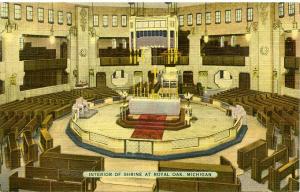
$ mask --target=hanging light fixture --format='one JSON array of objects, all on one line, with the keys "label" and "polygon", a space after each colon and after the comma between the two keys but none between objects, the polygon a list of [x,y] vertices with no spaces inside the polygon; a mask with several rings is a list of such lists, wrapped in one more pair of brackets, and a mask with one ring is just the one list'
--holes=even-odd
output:
[{"label": "hanging light fixture", "polygon": [[[53,22],[51,26],[49,40],[50,44],[54,44],[56,40],[54,34]],[[54,14],[53,5],[53,1],[52,4],[52,15],[54,18],[53,12]]]},{"label": "hanging light fixture", "polygon": [[209,40],[209,38],[207,32],[206,19],[206,2],[205,5],[205,28],[204,41],[206,44]]}]

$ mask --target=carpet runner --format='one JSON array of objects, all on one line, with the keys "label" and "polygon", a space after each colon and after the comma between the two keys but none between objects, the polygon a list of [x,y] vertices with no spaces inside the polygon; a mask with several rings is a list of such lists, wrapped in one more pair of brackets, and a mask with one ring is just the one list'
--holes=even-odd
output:
[{"label": "carpet runner", "polygon": [[[132,135],[131,134],[131,138],[148,139],[159,139],[161,140],[163,136],[165,125],[164,127],[164,123],[165,121],[167,116],[165,115],[150,115],[142,114],[144,115],[140,115],[139,120],[140,121],[136,127]],[[155,128],[152,128],[154,123],[152,122],[155,121]]]}]

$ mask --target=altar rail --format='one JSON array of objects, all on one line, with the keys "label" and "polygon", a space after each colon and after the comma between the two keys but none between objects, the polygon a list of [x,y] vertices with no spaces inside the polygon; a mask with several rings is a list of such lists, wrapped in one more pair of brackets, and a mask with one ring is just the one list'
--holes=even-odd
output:
[{"label": "altar rail", "polygon": [[[204,137],[196,137],[177,139],[162,140],[128,139],[107,136],[102,134],[97,133],[88,131],[83,129],[76,123],[77,119],[72,118],[70,121],[70,127],[73,132],[77,135],[81,142],[86,143],[117,153],[142,153],[156,155],[162,155],[167,153],[170,154],[177,154],[185,152],[190,152],[195,151],[195,147],[199,151],[203,150],[207,150],[214,147],[232,140],[236,138],[237,134],[242,126],[242,119],[238,119],[232,127]],[[215,105],[214,107],[219,107]],[[105,106],[106,104],[102,105]],[[224,110],[224,109],[220,106]]]}]

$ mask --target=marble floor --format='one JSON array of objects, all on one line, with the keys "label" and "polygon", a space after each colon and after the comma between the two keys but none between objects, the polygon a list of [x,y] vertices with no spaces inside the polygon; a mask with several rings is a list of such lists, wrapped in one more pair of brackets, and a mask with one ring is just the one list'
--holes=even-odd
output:
[{"label": "marble floor", "polygon": [[[211,164],[219,164],[219,159],[221,155],[229,159],[237,169],[237,173],[242,183],[242,191],[268,191],[267,184],[260,184],[251,179],[249,171],[244,173],[244,171],[237,168],[237,149],[259,139],[265,139],[266,129],[259,124],[255,117],[248,116],[248,130],[242,142],[210,156],[181,159],[175,161],[186,162],[194,162],[207,164],[208,162]],[[98,182],[96,191],[101,192],[120,192],[118,191],[127,192],[150,192],[155,183],[155,179],[127,178],[104,178]],[[79,154],[101,156],[100,154],[76,146],[69,137],[65,134],[65,130],[71,115],[69,115],[55,121],[54,120],[53,126],[48,130],[54,139],[54,146],[61,145],[62,153],[74,153]],[[158,161],[143,160],[112,158],[103,156],[105,157],[105,170],[118,171],[132,171],[136,170],[153,171],[157,171]],[[8,176],[18,170],[9,171],[2,166],[2,172],[0,176],[1,187],[3,191],[8,191]],[[23,176],[24,171],[24,167],[18,169]],[[272,154],[272,151],[268,152]]]}]

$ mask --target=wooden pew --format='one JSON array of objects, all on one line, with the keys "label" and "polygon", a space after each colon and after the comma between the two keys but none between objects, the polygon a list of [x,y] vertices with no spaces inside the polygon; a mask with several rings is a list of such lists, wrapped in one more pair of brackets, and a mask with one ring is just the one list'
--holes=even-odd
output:
[{"label": "wooden pew", "polygon": [[296,178],[295,172],[298,168],[299,170],[299,158],[296,158],[281,166],[276,169],[274,167],[270,167],[269,170],[269,176],[268,189],[272,190],[273,191],[280,191],[281,189],[280,185],[281,181],[282,180],[291,174],[292,174],[292,178]]},{"label": "wooden pew", "polygon": [[67,182],[52,180],[44,179],[20,177],[18,176],[18,172],[16,172],[9,177],[9,191],[17,191],[20,189],[31,191],[67,191],[74,192],[72,191],[85,192],[89,192],[93,190],[88,190],[88,186],[87,179],[85,178],[80,182]]},{"label": "wooden pew", "polygon": [[6,147],[5,148],[6,163],[7,165],[10,169],[14,169],[19,167],[21,166],[20,157],[21,159],[21,154],[20,149],[17,144],[15,138],[15,134],[14,132],[10,132],[8,136],[8,142]]},{"label": "wooden pew", "polygon": [[161,171],[210,171],[217,172],[218,176],[215,178],[203,178],[199,177],[191,178],[156,178],[156,186],[154,190],[155,191],[163,190],[168,191],[193,191],[197,192],[204,191],[241,191],[241,185],[240,180],[236,176],[236,171],[229,160],[221,156],[219,165],[213,164],[186,163],[181,162],[163,161],[159,162],[158,170]]},{"label": "wooden pew", "polygon": [[33,162],[38,160],[38,146],[34,141],[32,137],[32,134],[30,130],[25,130],[23,133],[23,157],[25,162]]},{"label": "wooden pew", "polygon": [[238,167],[244,170],[246,170],[250,168],[252,163],[252,158],[256,158],[257,160],[261,160],[267,157],[268,151],[267,146],[267,142],[264,140],[260,139],[246,146],[239,149],[238,148],[237,155],[237,161]]},{"label": "wooden pew", "polygon": [[40,143],[44,151],[48,150],[49,149],[53,148],[53,139],[47,130],[47,128],[41,128],[40,133]]},{"label": "wooden pew", "polygon": [[80,155],[70,154],[62,154],[61,151],[60,146],[55,147],[44,152],[40,155],[40,166],[43,167],[62,169],[62,168],[76,170],[89,170],[96,165],[96,170],[99,171],[104,170],[104,158],[100,156],[99,157],[93,156]]},{"label": "wooden pew", "polygon": [[258,160],[255,158],[252,159],[251,174],[251,178],[260,183],[263,183],[268,179],[268,175],[263,177],[262,174],[262,172],[272,166],[275,166],[276,162],[287,163],[289,159],[288,155],[288,151],[286,147],[285,147],[280,150],[274,152],[272,155],[261,160]]},{"label": "wooden pew", "polygon": [[53,122],[53,116],[54,115],[50,114],[48,115],[47,115],[45,119],[42,121],[41,126],[44,128],[48,129],[52,126]]}]

